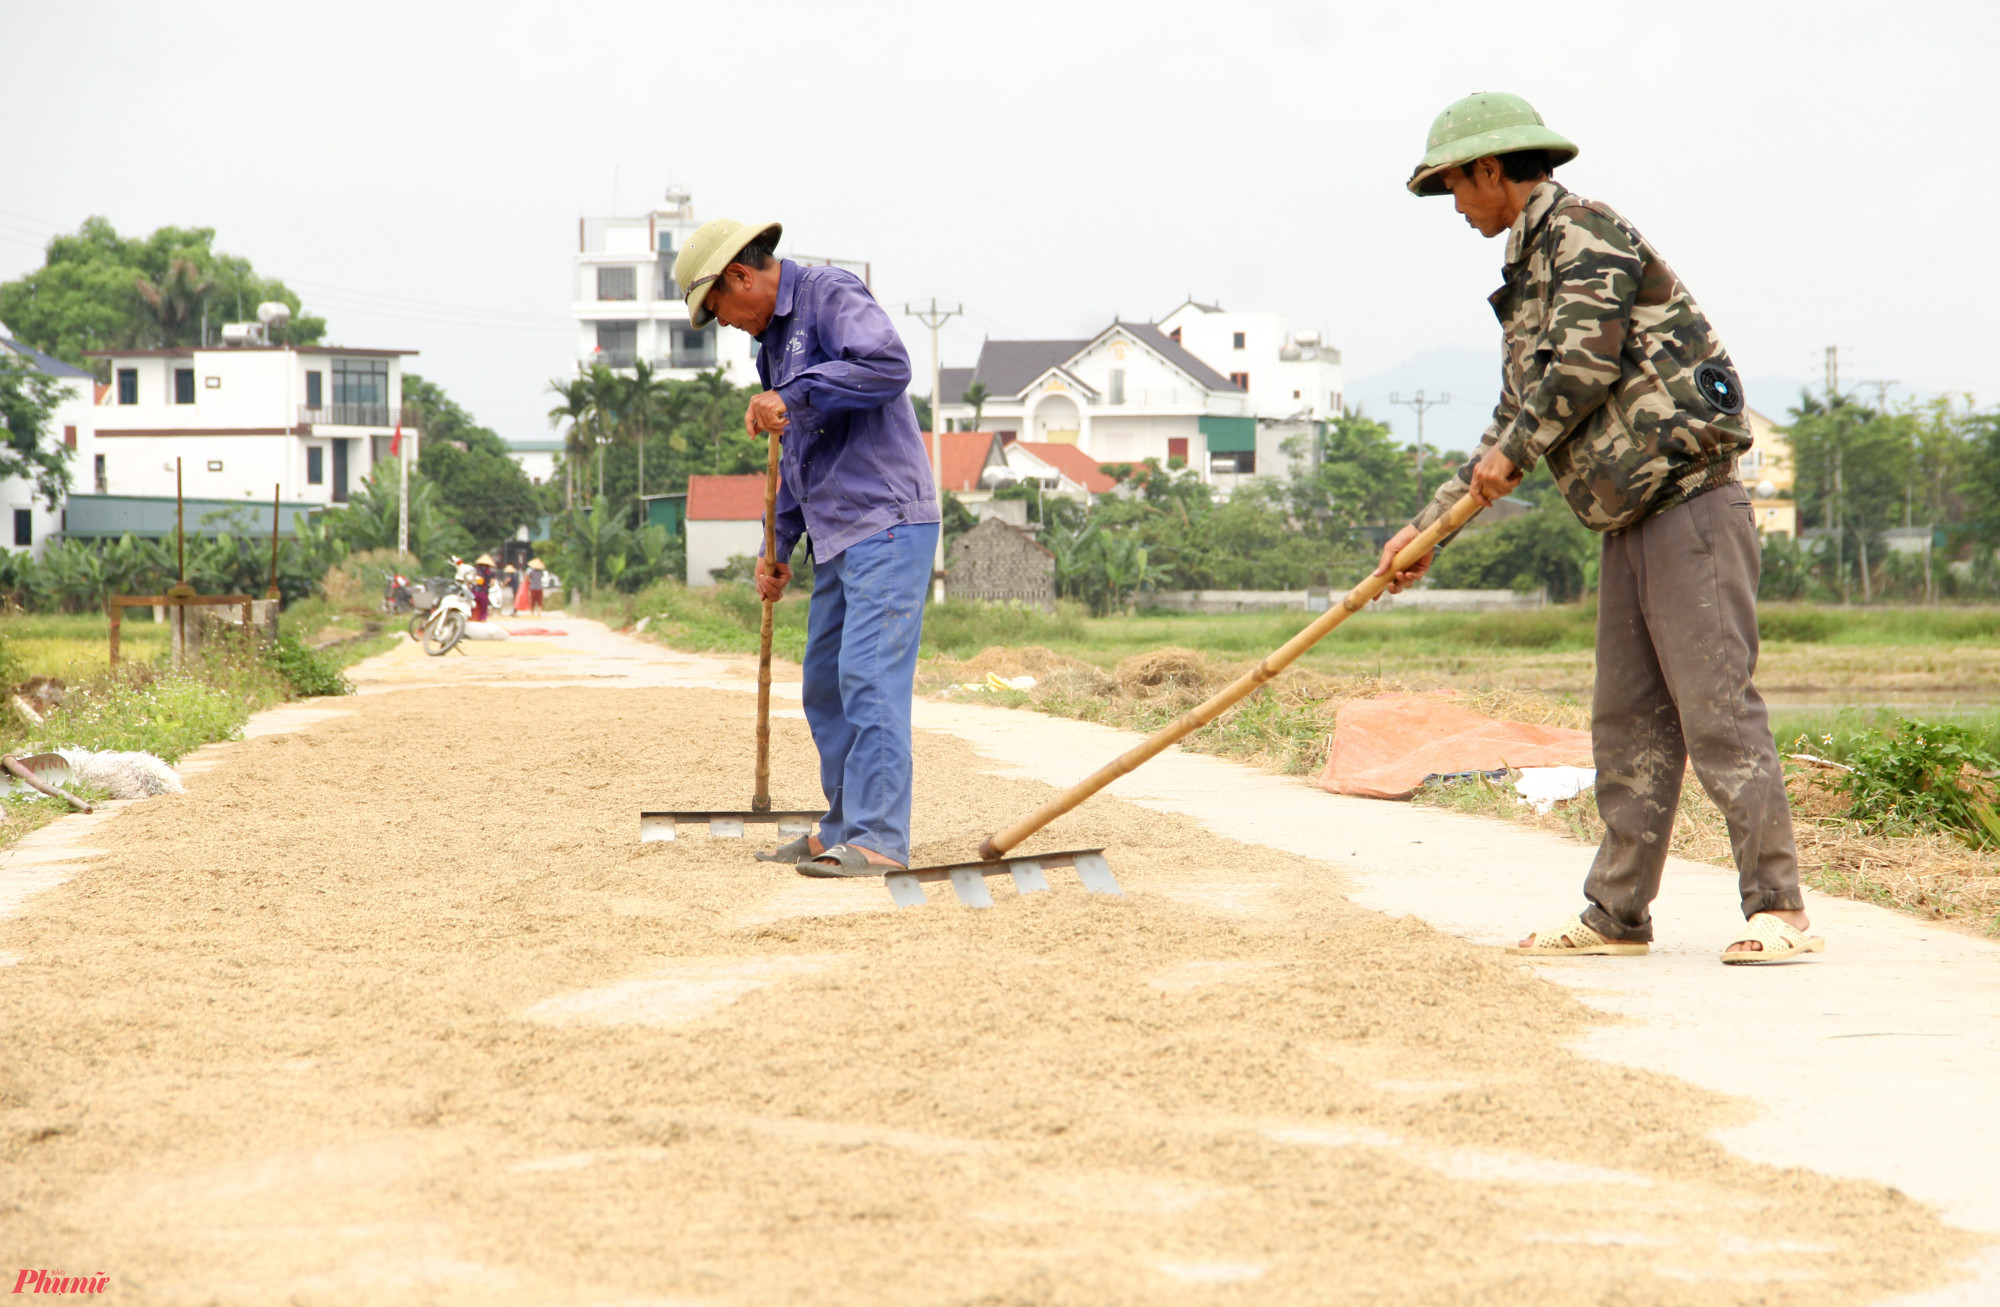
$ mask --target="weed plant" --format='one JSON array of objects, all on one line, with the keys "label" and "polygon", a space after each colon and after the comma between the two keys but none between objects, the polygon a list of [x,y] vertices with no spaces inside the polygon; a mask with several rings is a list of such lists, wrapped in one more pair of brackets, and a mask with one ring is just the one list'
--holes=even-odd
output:
[{"label": "weed plant", "polygon": [[1978,736],[1966,729],[1935,722],[1901,720],[1851,751],[1842,787],[1851,800],[1850,816],[1873,831],[1901,835],[1917,829],[1942,829],[1974,848],[2000,847],[2000,816],[1995,813],[1996,779],[2000,779],[2000,759],[1981,746]]}]

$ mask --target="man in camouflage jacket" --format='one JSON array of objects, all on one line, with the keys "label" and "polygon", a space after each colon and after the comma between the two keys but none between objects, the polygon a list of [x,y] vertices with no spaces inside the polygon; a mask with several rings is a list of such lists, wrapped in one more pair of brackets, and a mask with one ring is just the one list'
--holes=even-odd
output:
[{"label": "man in camouflage jacket", "polygon": [[[1824,947],[1806,934],[1789,805],[1764,703],[1751,683],[1758,647],[1755,607],[1760,555],[1749,496],[1736,475],[1736,460],[1752,444],[1736,372],[1697,303],[1657,252],[1612,208],[1571,194],[1549,174],[1578,153],[1518,97],[1482,92],[1450,106],[1432,128],[1428,153],[1408,185],[1417,195],[1451,193],[1468,222],[1488,238],[1507,232],[1505,283],[1490,298],[1503,332],[1502,394],[1478,453],[1385,548],[1380,572],[1389,573],[1395,553],[1469,493],[1489,502],[1510,492],[1541,459],[1580,522],[1603,535],[1592,730],[1597,800],[1607,830],[1584,887],[1589,906],[1574,919],[1523,940],[1520,952],[1578,954],[1644,954],[1687,761],[1728,821],[1747,928],[1722,956],[1725,962],[1772,962]],[[1390,578],[1395,591],[1421,578],[1432,558]]]}]

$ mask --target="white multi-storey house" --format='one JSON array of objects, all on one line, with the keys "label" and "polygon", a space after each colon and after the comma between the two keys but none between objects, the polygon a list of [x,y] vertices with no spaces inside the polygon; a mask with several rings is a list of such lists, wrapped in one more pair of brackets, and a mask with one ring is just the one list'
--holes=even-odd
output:
[{"label": "white multi-storey house", "polygon": [[1340,413],[1342,376],[1339,352],[1321,343],[1318,333],[1293,333],[1280,314],[1232,313],[1189,301],[1158,323],[1115,323],[1087,340],[987,341],[976,367],[943,369],[938,419],[962,430],[973,426],[974,408],[964,397],[974,382],[985,388],[977,426],[996,432],[1003,443],[1073,445],[1096,464],[1181,461],[1226,490],[1246,476],[1282,474],[1299,454],[1285,445]]},{"label": "white multi-storey house", "polygon": [[[691,327],[686,305],[678,296],[672,270],[679,251],[699,226],[688,190],[671,186],[655,209],[637,217],[579,218],[572,313],[578,325],[577,361],[580,368],[599,363],[622,371],[643,359],[658,375],[687,380],[702,371],[721,367],[724,377],[735,385],[756,385],[753,342],[741,332],[722,331],[716,322],[698,330]],[[784,257],[811,264],[838,264],[869,280],[869,264],[781,251]]]},{"label": "white multi-storey house", "polygon": [[693,330],[684,304],[676,293],[672,270],[679,250],[699,226],[688,191],[669,187],[662,202],[650,212],[636,217],[579,218],[572,314],[578,324],[577,361],[580,368],[599,363],[624,370],[643,359],[658,373],[686,379],[718,366],[735,385],[754,384],[756,378],[750,339],[741,332],[722,332],[717,324]]},{"label": "white multi-storey house", "polygon": [[[78,446],[88,441],[92,425],[93,378],[86,372],[9,337],[4,327],[0,327],[0,352],[55,379],[61,397],[44,439],[60,440],[71,452],[72,485],[82,480],[78,470]],[[3,539],[8,550],[32,550],[38,557],[45,540],[61,531],[63,506],[60,500],[52,507],[38,496],[34,482],[20,478],[0,479],[0,507],[6,510]]]},{"label": "white multi-storey house", "polygon": [[98,388],[91,429],[80,442],[75,494],[173,499],[179,459],[182,493],[191,499],[269,502],[275,486],[282,500],[318,505],[344,504],[375,468],[389,460],[396,430],[413,441],[417,434],[401,412],[402,359],[415,351],[248,343],[238,346],[92,351],[90,357],[104,359],[112,380]]}]

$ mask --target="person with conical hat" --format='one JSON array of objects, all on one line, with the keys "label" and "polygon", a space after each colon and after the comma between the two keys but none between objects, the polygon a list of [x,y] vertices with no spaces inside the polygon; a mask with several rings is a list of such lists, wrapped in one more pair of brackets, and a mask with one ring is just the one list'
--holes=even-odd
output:
[{"label": "person with conical hat", "polygon": [[[539,556],[530,558],[521,580],[522,592],[529,614],[542,612],[544,592],[548,584],[548,577],[543,560]],[[521,605],[517,601],[517,612]]]},{"label": "person with conical hat", "polygon": [[483,553],[475,560],[474,575],[470,582],[473,609],[471,620],[484,623],[490,619],[492,595],[495,575],[494,559],[487,553]]},{"label": "person with conical hat", "polygon": [[[1654,935],[1649,905],[1657,897],[1687,764],[1728,820],[1746,929],[1720,956],[1728,964],[1779,962],[1824,949],[1824,940],[1807,936],[1788,797],[1765,706],[1752,681],[1759,646],[1755,607],[1761,556],[1750,497],[1737,475],[1738,458],[1752,446],[1740,380],[1717,335],[1689,291],[1650,243],[1616,210],[1568,191],[1551,174],[1580,153],[1518,96],[1481,91],[1451,104],[1437,118],[1407,188],[1417,196],[1453,196],[1458,213],[1485,238],[1506,237],[1504,284],[1489,297],[1502,328],[1502,393],[1477,453],[1385,547],[1377,574],[1390,574],[1396,552],[1469,493],[1489,503],[1512,492],[1540,462],[1582,525],[1601,534],[1592,729],[1597,805],[1607,829],[1584,886],[1585,910],[1520,942],[1519,953],[1574,955],[1645,954]],[[1389,580],[1396,592],[1422,578],[1429,556]]]},{"label": "person with conical hat", "polygon": [[922,618],[940,527],[940,504],[909,396],[910,360],[895,326],[859,278],[842,268],[803,265],[775,256],[782,227],[724,219],[709,223],[688,239],[675,264],[675,280],[696,328],[716,319],[757,339],[756,365],[764,388],[747,406],[746,431],[781,441],[781,478],[775,513],[775,554],[757,559],[756,584],[761,597],[776,601],[793,577],[788,561],[802,536],[811,542],[813,581],[803,673],[803,705],[817,750],[828,809],[817,830],[758,857],[791,862],[807,876],[868,876],[908,863],[913,770],[910,717]]}]

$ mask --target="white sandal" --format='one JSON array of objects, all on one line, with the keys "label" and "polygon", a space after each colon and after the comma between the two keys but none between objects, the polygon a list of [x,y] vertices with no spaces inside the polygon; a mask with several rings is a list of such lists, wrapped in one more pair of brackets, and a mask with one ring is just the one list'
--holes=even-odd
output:
[{"label": "white sandal", "polygon": [[1724,951],[1720,957],[1725,965],[1761,965],[1788,961],[1807,953],[1821,953],[1825,951],[1825,941],[1822,937],[1809,936],[1771,913],[1761,912],[1749,917],[1743,934],[1731,943],[1756,942],[1760,947],[1756,950]]},{"label": "white sandal", "polygon": [[1529,946],[1510,946],[1507,951],[1517,954],[1548,956],[1634,956],[1648,954],[1650,946],[1647,942],[1609,939],[1585,924],[1578,914],[1554,929],[1538,932]]}]

